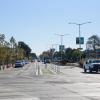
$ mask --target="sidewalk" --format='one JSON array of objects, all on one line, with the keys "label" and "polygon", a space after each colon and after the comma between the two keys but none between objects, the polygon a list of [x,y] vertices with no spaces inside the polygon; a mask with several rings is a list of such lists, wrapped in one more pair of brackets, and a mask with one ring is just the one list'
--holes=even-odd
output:
[{"label": "sidewalk", "polygon": [[7,65],[2,66],[4,65],[0,66],[0,71],[10,71],[14,68],[11,66],[7,67]]}]

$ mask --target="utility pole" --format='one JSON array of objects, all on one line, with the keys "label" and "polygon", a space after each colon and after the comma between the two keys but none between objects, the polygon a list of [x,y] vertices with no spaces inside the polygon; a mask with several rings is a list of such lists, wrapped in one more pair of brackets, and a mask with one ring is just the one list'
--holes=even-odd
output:
[{"label": "utility pole", "polygon": [[57,46],[55,49],[54,46],[60,45],[58,44],[52,44],[52,50],[54,49],[54,51],[52,51],[52,62],[53,62],[53,57],[54,53],[57,49]]},{"label": "utility pole", "polygon": [[68,34],[55,34],[59,36],[60,36],[61,44],[62,46],[63,44],[63,37],[66,35],[70,35]]},{"label": "utility pole", "polygon": [[60,36],[61,44],[61,62],[62,60],[62,53],[63,49],[62,51],[63,41],[63,37],[66,35],[70,35],[68,34],[55,34],[59,36]]},{"label": "utility pole", "polygon": [[[79,28],[79,48],[81,51],[81,30],[80,30],[82,25],[87,24],[92,22],[90,22],[78,23],[71,23],[71,22],[68,24],[74,24],[78,26]],[[81,52],[80,54],[80,61],[81,59]]]}]

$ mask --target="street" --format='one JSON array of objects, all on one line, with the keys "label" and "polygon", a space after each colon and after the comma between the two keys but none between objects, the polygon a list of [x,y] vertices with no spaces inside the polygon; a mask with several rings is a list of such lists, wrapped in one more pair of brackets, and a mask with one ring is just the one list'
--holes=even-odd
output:
[{"label": "street", "polygon": [[[40,62],[36,62],[34,63],[30,63],[22,68],[11,68],[3,70],[0,71],[0,100],[100,100],[100,73],[91,73],[93,74],[83,72],[83,69],[73,66],[59,66],[59,73],[55,71],[55,66],[58,67],[58,66],[51,64],[46,64],[48,65],[43,64]],[[51,66],[52,68],[49,67]]]}]

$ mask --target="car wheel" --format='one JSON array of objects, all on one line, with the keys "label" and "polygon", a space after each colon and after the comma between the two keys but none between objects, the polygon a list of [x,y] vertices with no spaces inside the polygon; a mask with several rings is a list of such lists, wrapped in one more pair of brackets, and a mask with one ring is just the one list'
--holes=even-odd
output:
[{"label": "car wheel", "polygon": [[84,71],[86,74],[87,69],[86,71],[85,66],[84,67]]},{"label": "car wheel", "polygon": [[89,72],[92,73],[92,70],[89,66]]},{"label": "car wheel", "polygon": [[96,73],[98,73],[98,69],[97,68]]}]

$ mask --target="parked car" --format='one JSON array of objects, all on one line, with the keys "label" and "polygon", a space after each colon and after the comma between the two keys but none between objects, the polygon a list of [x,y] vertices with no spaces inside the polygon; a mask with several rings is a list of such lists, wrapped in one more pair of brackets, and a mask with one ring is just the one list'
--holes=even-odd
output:
[{"label": "parked car", "polygon": [[25,60],[22,60],[23,66],[25,65]]},{"label": "parked car", "polygon": [[25,60],[25,64],[29,64],[29,61],[27,60]]},{"label": "parked car", "polygon": [[85,61],[83,65],[84,71],[85,72],[87,72],[87,70],[91,73],[94,71],[98,72],[100,69],[100,60],[98,59],[89,59]]},{"label": "parked car", "polygon": [[41,62],[41,60],[39,59],[37,59],[37,62]]},{"label": "parked car", "polygon": [[15,68],[23,67],[24,65],[22,61],[23,60],[19,60],[15,62]]},{"label": "parked car", "polygon": [[35,62],[34,58],[32,61],[31,59],[31,62]]},{"label": "parked car", "polygon": [[44,64],[49,63],[50,63],[50,59],[45,59],[44,62]]}]

